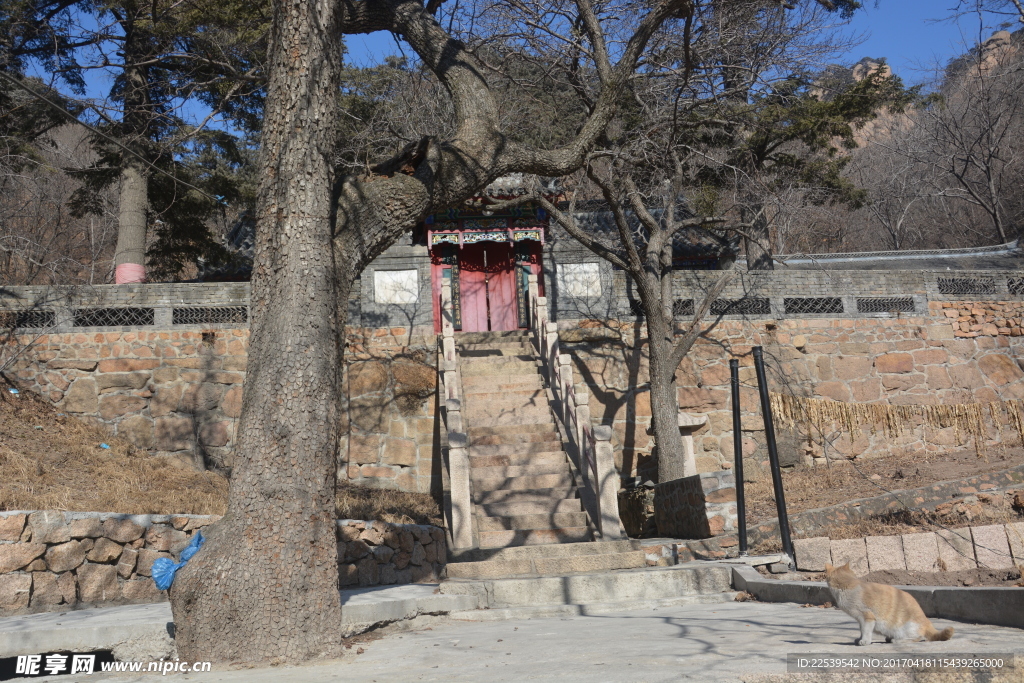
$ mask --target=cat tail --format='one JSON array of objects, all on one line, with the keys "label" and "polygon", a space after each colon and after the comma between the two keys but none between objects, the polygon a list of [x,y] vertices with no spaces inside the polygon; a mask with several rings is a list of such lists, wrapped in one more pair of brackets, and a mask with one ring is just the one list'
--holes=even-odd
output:
[{"label": "cat tail", "polygon": [[929,641],[945,641],[950,640],[954,633],[953,627],[948,627],[939,632],[929,624],[925,631],[925,638]]}]

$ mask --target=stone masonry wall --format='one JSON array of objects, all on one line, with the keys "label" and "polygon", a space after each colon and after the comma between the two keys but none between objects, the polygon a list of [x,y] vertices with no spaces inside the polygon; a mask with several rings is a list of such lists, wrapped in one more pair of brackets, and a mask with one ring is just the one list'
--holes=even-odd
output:
[{"label": "stone masonry wall", "polygon": [[658,535],[673,538],[706,538],[735,531],[737,524],[736,478],[726,470],[696,475],[658,484],[655,488],[654,506]]},{"label": "stone masonry wall", "polygon": [[[166,601],[166,592],[157,589],[150,573],[153,562],[161,556],[176,560],[196,531],[218,520],[218,516],[182,515],[129,515],[109,513],[64,512],[51,510],[0,512],[0,614],[66,610],[92,606]],[[352,520],[338,520],[340,587],[437,582],[443,573],[446,560],[445,534],[439,527]]]},{"label": "stone masonry wall", "polygon": [[[771,390],[849,402],[888,402],[894,404],[949,404],[1024,398],[1024,373],[1018,361],[1024,358],[1024,338],[1012,335],[1013,327],[984,327],[958,336],[946,314],[946,302],[928,302],[929,315],[834,319],[819,317],[807,319],[724,320],[704,339],[700,339],[677,371],[678,396],[681,410],[708,415],[708,424],[693,432],[699,473],[732,468],[733,448],[728,359],[738,357],[740,364],[742,429],[746,479],[764,476],[767,457],[751,350],[756,344],[764,347]],[[656,465],[652,456],[653,437],[647,434],[651,419],[646,348],[641,336],[645,330],[633,323],[584,321],[560,324],[564,352],[573,356],[577,380],[586,383],[591,393],[591,412],[595,420],[613,426],[617,443],[616,459],[622,475],[656,480]],[[937,430],[912,425],[913,429],[894,441],[868,431],[854,440],[837,431],[821,436],[777,427],[782,464],[809,463],[824,457],[822,442],[828,441],[829,456],[853,458],[924,451],[933,452],[966,445],[953,428]],[[1006,427],[1000,434],[990,428],[987,441],[1017,444],[1016,432]],[[955,310],[991,310],[977,307],[1000,304],[961,302]]]}]

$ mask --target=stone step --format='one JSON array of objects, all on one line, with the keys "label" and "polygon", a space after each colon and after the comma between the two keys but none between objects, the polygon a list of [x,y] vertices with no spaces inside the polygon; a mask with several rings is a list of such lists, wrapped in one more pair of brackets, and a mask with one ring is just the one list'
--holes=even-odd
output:
[{"label": "stone step", "polygon": [[507,360],[497,361],[490,361],[486,359],[473,359],[472,362],[460,363],[460,368],[463,378],[486,376],[499,377],[521,375],[533,376],[538,374],[539,363],[535,361]]},{"label": "stone step", "polygon": [[580,604],[546,605],[532,605],[503,608],[492,608],[450,613],[451,618],[460,621],[470,621],[485,622],[519,619],[570,618],[578,616],[594,616],[608,614],[616,614],[632,611],[653,611],[688,605],[733,603],[739,594],[735,590],[727,592],[690,595],[650,600],[625,600]]},{"label": "stone step", "polygon": [[[498,419],[503,417],[512,418],[517,417],[521,418],[526,417],[536,418],[530,422],[542,421],[546,417],[550,418],[551,410],[546,401],[541,404],[534,404],[522,402],[513,402],[495,401],[491,402],[481,401],[468,401],[465,411],[466,417],[474,424],[486,424],[482,420]],[[515,424],[514,421],[507,424]]]},{"label": "stone step", "polygon": [[576,486],[563,486],[555,488],[527,489],[479,490],[474,490],[471,495],[472,502],[479,504],[529,502],[552,502],[576,498]]},{"label": "stone step", "polygon": [[[499,456],[520,456],[548,454],[562,452],[560,441],[555,438],[541,441],[510,443],[480,444],[474,444],[470,446],[470,457]],[[498,464],[519,464],[517,463],[493,463]],[[557,433],[553,433],[557,438]]]},{"label": "stone step", "polygon": [[560,437],[553,424],[536,424],[532,425],[497,426],[489,427],[470,426],[468,432],[471,448],[490,445],[510,445],[530,443],[555,442],[560,443]]},{"label": "stone step", "polygon": [[575,573],[561,576],[519,577],[477,580],[451,579],[441,583],[441,594],[465,594],[478,596],[481,606],[494,609],[550,605],[579,605],[640,600],[658,600],[683,596],[725,594],[731,592],[731,568],[721,565],[701,566],[689,563],[666,568],[632,569],[594,573]]},{"label": "stone step", "polygon": [[644,547],[644,541],[632,539],[617,541],[599,541],[587,543],[570,544],[563,546],[557,545],[512,547],[500,549],[490,549],[484,550],[473,548],[459,550],[449,549],[448,554],[449,566],[454,563],[489,561],[508,561],[533,560],[539,558],[562,558],[592,555],[625,553],[640,550]]},{"label": "stone step", "polygon": [[500,413],[496,415],[481,415],[473,416],[467,415],[466,419],[475,427],[539,425],[553,426],[553,416],[549,407],[524,409],[513,412]]},{"label": "stone step", "polygon": [[536,466],[565,468],[567,460],[563,451],[548,451],[537,453],[526,453],[510,455],[474,456],[471,448],[470,453],[470,467],[474,469],[508,468]]},{"label": "stone step", "polygon": [[508,350],[517,351],[521,351],[525,353],[536,353],[532,343],[530,340],[518,341],[509,340],[484,343],[474,343],[458,344],[459,351],[483,351],[494,350],[503,351]]},{"label": "stone step", "polygon": [[535,388],[543,386],[543,376],[539,374],[515,374],[493,375],[467,375],[463,373],[462,381],[463,389],[467,394],[473,393],[502,391],[506,389]]},{"label": "stone step", "polygon": [[[506,578],[518,576],[555,576],[587,571],[610,571],[646,567],[646,557],[644,551],[636,550],[618,553],[585,554],[568,557],[534,558],[485,560],[472,562],[453,562],[446,565],[448,579],[487,579]],[[581,548],[587,546],[604,544],[573,544],[570,548]],[[516,549],[539,549],[546,546],[522,546]]]},{"label": "stone step", "polygon": [[567,461],[563,458],[559,460],[551,461],[530,462],[522,465],[473,467],[471,462],[470,478],[474,486],[482,485],[486,482],[494,480],[498,481],[539,476],[559,475],[568,473]]},{"label": "stone step", "polygon": [[455,332],[455,338],[456,344],[484,344],[496,342],[525,341],[529,340],[530,336],[529,331],[523,330],[516,330],[512,331],[463,332]]},{"label": "stone step", "polygon": [[509,501],[477,504],[475,507],[478,512],[489,517],[514,516],[541,514],[547,515],[580,512],[582,508],[581,500],[577,498],[570,498],[559,500],[531,500]]},{"label": "stone step", "polygon": [[479,545],[480,549],[532,545],[574,543],[592,540],[590,529],[586,526],[565,528],[518,530],[482,531],[478,533]]},{"label": "stone step", "polygon": [[550,410],[549,404],[546,392],[538,391],[530,394],[508,395],[499,393],[481,394],[468,399],[464,409],[467,415],[493,416],[531,410],[535,412],[542,410]]},{"label": "stone step", "polygon": [[537,384],[527,383],[504,385],[498,385],[506,387],[499,389],[487,384],[472,387],[464,390],[465,395],[473,397],[466,403],[473,403],[481,401],[488,401],[496,398],[519,399],[547,397],[547,391],[539,381]]},{"label": "stone step", "polygon": [[548,529],[587,526],[587,516],[585,512],[579,512],[548,514],[532,514],[501,517],[490,517],[476,516],[477,531],[523,530],[532,529]]},{"label": "stone step", "polygon": [[516,360],[525,362],[532,361],[538,361],[536,357],[531,351],[520,348],[509,349],[484,349],[460,350],[459,355],[462,360],[467,363],[488,362],[494,362],[501,363]]},{"label": "stone step", "polygon": [[514,491],[544,489],[553,489],[557,487],[573,487],[573,479],[567,467],[563,467],[560,472],[543,474],[510,477],[496,476],[477,476],[472,473],[472,488],[481,491]]}]

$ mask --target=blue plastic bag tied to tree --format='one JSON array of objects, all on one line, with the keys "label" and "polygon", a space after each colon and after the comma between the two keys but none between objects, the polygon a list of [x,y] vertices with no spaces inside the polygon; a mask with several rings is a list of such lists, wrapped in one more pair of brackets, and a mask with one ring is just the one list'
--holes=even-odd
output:
[{"label": "blue plastic bag tied to tree", "polygon": [[201,531],[197,531],[188,545],[181,551],[180,562],[176,563],[168,558],[159,558],[154,561],[151,570],[152,577],[158,589],[163,590],[169,589],[172,584],[177,570],[184,566],[201,548],[205,540]]}]

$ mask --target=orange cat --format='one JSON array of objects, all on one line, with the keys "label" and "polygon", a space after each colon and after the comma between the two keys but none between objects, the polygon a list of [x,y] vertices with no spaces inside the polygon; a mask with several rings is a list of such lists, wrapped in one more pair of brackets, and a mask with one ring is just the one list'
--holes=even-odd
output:
[{"label": "orange cat", "polygon": [[862,581],[852,571],[848,563],[839,568],[826,563],[826,580],[837,605],[840,609],[856,619],[861,628],[861,637],[855,641],[857,645],[871,645],[874,631],[886,637],[886,642],[897,640],[918,640],[923,638],[929,641],[945,641],[952,637],[954,629],[949,627],[941,631],[935,629],[914,598],[908,593],[887,585]]}]

